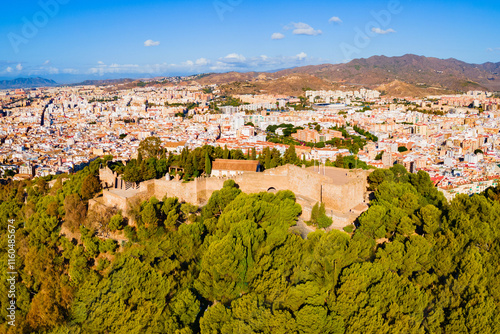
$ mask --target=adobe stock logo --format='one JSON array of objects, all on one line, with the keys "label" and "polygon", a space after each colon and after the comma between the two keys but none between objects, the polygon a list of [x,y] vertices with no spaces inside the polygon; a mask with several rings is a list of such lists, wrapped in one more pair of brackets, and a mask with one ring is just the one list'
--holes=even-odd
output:
[{"label": "adobe stock logo", "polygon": [[15,53],[19,53],[20,49],[19,47],[23,44],[27,44],[31,40],[36,37],[39,31],[49,23],[50,19],[54,17],[59,13],[61,4],[62,5],[68,4],[69,0],[41,0],[37,3],[42,9],[33,14],[30,21],[27,17],[22,17],[23,25],[19,34],[14,32],[7,33],[7,37]]},{"label": "adobe stock logo", "polygon": [[[367,23],[362,31],[358,26],[354,30],[355,34],[352,45],[344,42],[339,45],[344,57],[344,61],[351,61],[353,55],[361,53],[361,50],[369,46],[372,39],[380,35],[396,32],[392,29],[388,28],[389,25],[392,21],[393,16],[401,13],[403,9],[399,0],[390,0],[387,6],[387,8],[379,11],[371,11],[370,13],[374,20]],[[387,28],[385,31],[384,28]]]},{"label": "adobe stock logo", "polygon": [[224,14],[227,12],[231,12],[244,1],[242,0],[215,0],[213,3],[214,8],[221,22],[224,21]]}]

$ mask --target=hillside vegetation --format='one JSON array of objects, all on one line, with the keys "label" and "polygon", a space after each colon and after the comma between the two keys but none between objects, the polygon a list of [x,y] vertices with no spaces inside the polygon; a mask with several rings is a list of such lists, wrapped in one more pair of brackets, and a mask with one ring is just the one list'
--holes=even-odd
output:
[{"label": "hillside vegetation", "polygon": [[[500,326],[500,216],[499,189],[489,189],[486,193],[470,197],[460,195],[448,204],[424,172],[411,175],[401,166],[373,172],[368,180],[375,195],[369,209],[358,220],[356,229],[350,234],[337,230],[311,233],[306,240],[289,231],[302,211],[291,191],[245,195],[232,180],[226,182],[223,188],[213,194],[205,207],[199,208],[168,196],[139,203],[128,213],[136,223],[130,227],[121,213],[114,210],[104,214],[88,209],[88,199],[100,193],[95,178],[101,161],[94,161],[88,168],[74,175],[59,177],[51,188],[45,179],[25,182],[9,182],[0,186],[0,256],[3,264],[7,262],[7,221],[14,218],[16,227],[17,313],[15,327],[7,325],[7,307],[9,302],[5,284],[0,285],[0,333],[184,333],[497,333]],[[2,270],[0,276],[5,283],[6,271]],[[127,241],[118,242],[119,235]]]}]

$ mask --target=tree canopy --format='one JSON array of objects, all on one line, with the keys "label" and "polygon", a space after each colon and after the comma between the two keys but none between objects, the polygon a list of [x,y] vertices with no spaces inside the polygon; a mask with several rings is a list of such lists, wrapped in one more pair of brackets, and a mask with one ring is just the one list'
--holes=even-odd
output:
[{"label": "tree canopy", "polygon": [[[172,197],[152,198],[136,203],[134,216],[112,209],[100,215],[82,199],[84,182],[90,175],[96,178],[100,160],[76,174],[60,176],[52,187],[41,181],[11,181],[0,185],[0,258],[7,264],[8,250],[7,221],[14,218],[16,231],[16,300],[17,310],[15,327],[7,325],[7,284],[0,285],[0,333],[68,333],[378,333],[496,333],[500,327],[500,241],[500,188],[490,188],[485,193],[472,196],[459,195],[448,203],[424,171],[411,175],[401,166],[397,165],[388,170],[375,170],[369,178],[370,187],[374,193],[369,209],[358,218],[352,233],[337,230],[312,232],[304,239],[292,231],[303,210],[292,192],[245,194],[233,180],[226,181],[223,188],[213,193],[207,204],[201,208]],[[324,207],[318,202],[312,218],[319,227],[324,214]],[[3,280],[7,278],[4,270],[0,275]]]}]

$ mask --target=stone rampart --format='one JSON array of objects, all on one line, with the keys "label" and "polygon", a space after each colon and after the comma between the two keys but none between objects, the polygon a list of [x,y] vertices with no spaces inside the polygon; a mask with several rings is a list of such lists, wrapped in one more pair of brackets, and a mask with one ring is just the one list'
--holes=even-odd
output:
[{"label": "stone rampart", "polygon": [[244,193],[255,193],[271,191],[289,190],[295,193],[297,197],[297,202],[303,206],[304,218],[308,219],[310,215],[310,209],[316,202],[323,202],[327,210],[346,213],[359,204],[365,202],[367,187],[367,177],[370,171],[340,169],[331,167],[327,167],[322,174],[310,168],[302,168],[292,165],[287,165],[260,172],[246,172],[230,177],[220,177],[198,178],[190,182],[163,179],[146,181],[141,183],[139,189],[125,190],[105,190],[103,198],[106,205],[116,207],[126,213],[132,201],[137,201],[137,197],[148,198],[154,196],[160,200],[165,196],[172,197],[177,197],[182,201],[188,202],[197,205],[205,205],[213,192],[222,188],[224,182],[229,179],[233,179]]}]

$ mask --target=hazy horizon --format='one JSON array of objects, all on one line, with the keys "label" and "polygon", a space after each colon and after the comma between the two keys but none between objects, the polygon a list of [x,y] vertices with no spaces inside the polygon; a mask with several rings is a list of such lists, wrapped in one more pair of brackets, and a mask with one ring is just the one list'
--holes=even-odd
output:
[{"label": "hazy horizon", "polygon": [[[60,74],[32,75],[12,77],[0,77],[0,80],[12,80],[28,78],[40,78],[52,80],[59,84],[73,84],[93,80],[107,80],[130,79],[138,80],[139,79],[150,79],[160,77],[179,77],[212,73],[222,73],[235,72],[242,73],[254,71],[259,72],[266,72],[271,73],[294,68],[301,66],[291,66],[289,67],[258,71],[258,69],[254,70],[238,70],[238,69],[227,71],[193,72],[164,73],[160,73],[152,75],[146,75],[143,73],[123,73],[95,74]],[[326,62],[319,64],[309,64],[312,65],[331,64],[335,65],[341,63],[330,63]],[[437,57],[422,55],[416,55],[419,56],[423,56],[429,58],[437,58]],[[481,64],[490,62],[499,63],[495,61],[487,61]],[[394,57],[400,57],[408,54],[404,54],[400,56],[391,56]],[[370,57],[379,56],[386,56],[384,55],[374,55]],[[358,58],[362,60],[367,58]],[[447,60],[442,58],[437,59]],[[455,59],[461,61],[461,59]]]}]

